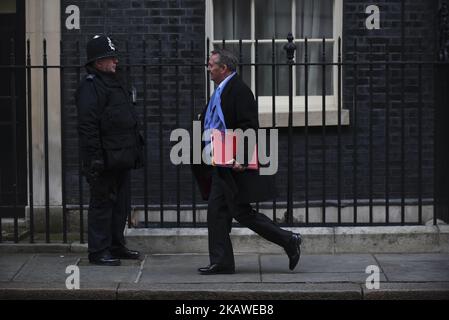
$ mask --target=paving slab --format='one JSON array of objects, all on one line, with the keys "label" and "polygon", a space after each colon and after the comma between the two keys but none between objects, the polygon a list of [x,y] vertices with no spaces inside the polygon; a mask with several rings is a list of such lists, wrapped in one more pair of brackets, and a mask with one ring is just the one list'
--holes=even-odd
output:
[{"label": "paving slab", "polygon": [[[294,272],[319,272],[327,273],[331,272],[333,273],[344,272],[365,272],[367,266],[372,265],[377,265],[377,263],[373,256],[369,254],[351,254],[329,255],[302,255],[298,265]],[[287,255],[262,255],[261,257],[262,273],[268,272],[272,273],[274,272],[283,273],[288,271],[288,259]]]},{"label": "paving slab", "polygon": [[14,277],[27,261],[33,257],[33,254],[2,254],[0,257],[0,281],[11,281]]},{"label": "paving slab", "polygon": [[259,260],[258,255],[251,255],[235,255],[236,273],[229,275],[224,274],[220,275],[202,275],[197,272],[198,268],[209,264],[209,255],[152,255],[148,256],[145,262],[140,280],[143,283],[200,283],[223,282],[260,282]]},{"label": "paving slab", "polygon": [[[262,276],[262,280],[265,284],[266,282],[289,283],[355,283],[364,284],[366,281],[369,275],[365,273],[290,273],[292,274],[284,273],[263,273]],[[387,281],[384,274],[380,274],[380,281],[383,282]]]},{"label": "paving slab", "polygon": [[78,264],[79,268],[80,276],[80,283],[86,283],[98,281],[105,282],[110,282],[114,283],[123,282],[134,283],[138,278],[140,271],[142,265],[144,261],[138,260],[121,260],[121,266],[105,266],[93,265],[89,263],[88,258],[81,258]]},{"label": "paving slab", "polygon": [[440,282],[449,281],[449,254],[379,254],[375,254],[376,258],[379,262],[388,280],[394,282],[404,281],[413,282]]},{"label": "paving slab", "polygon": [[[261,256],[262,282],[349,282],[364,283],[369,274],[365,273],[367,266],[378,264],[372,255],[354,255],[356,254],[346,255],[341,255],[302,255],[298,265],[292,272],[288,268],[288,260],[287,256],[271,255],[265,255]],[[381,272],[380,277],[380,281],[386,281],[385,277]]]},{"label": "paving slab", "polygon": [[80,259],[78,256],[70,255],[63,255],[37,254],[32,257],[14,278],[13,281],[26,282],[38,282],[42,283],[49,282],[59,282],[65,286],[66,277],[70,274],[66,274],[66,268],[70,265],[76,265]]}]

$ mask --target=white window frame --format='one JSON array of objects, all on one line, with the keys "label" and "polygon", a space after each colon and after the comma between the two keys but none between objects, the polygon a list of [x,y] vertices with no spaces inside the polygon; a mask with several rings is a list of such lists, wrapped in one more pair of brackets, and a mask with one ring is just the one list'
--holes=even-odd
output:
[{"label": "white window frame", "polygon": [[[333,15],[333,37],[325,39],[326,44],[333,44],[333,51],[334,63],[336,63],[338,58],[338,38],[342,38],[343,22],[343,0],[334,0]],[[334,65],[333,80],[333,90],[332,94],[326,93],[326,125],[336,125],[338,121],[338,74],[337,67]],[[205,35],[205,47],[207,47],[207,39],[209,39],[209,45],[208,52],[212,51],[215,44],[222,44],[222,39],[214,39],[214,23],[213,4],[214,0],[206,0]],[[293,70],[293,126],[304,126],[305,96],[296,96],[296,68],[294,65]],[[308,124],[312,126],[317,125],[322,125],[322,95],[315,96],[309,95],[308,100],[309,120]],[[259,108],[259,119],[262,126],[272,126],[272,96],[258,96]],[[288,116],[289,96],[275,96],[276,110],[276,126],[280,127],[287,126]],[[255,0],[251,0],[251,39],[242,39],[242,44],[251,44],[251,63],[255,63]],[[292,26],[292,31],[295,44],[305,43],[305,39],[296,39],[296,0],[291,0]],[[341,111],[341,124],[345,125],[349,123],[349,113],[346,109]],[[251,89],[255,93],[255,66],[251,66]],[[272,39],[258,39],[259,44],[266,43],[272,43]],[[323,39],[308,39],[308,43],[321,43]],[[225,39],[227,44],[238,44],[239,40],[231,40]],[[275,39],[275,43],[287,43],[287,39]],[[214,89],[214,84],[211,80],[209,84],[211,94]]]}]

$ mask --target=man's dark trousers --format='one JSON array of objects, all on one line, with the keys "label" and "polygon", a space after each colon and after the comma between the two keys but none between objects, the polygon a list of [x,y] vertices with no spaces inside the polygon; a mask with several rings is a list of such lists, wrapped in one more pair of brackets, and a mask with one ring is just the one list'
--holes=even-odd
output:
[{"label": "man's dark trousers", "polygon": [[94,181],[90,183],[90,202],[88,216],[88,249],[90,256],[99,256],[110,252],[107,250],[123,247],[125,246],[124,231],[127,217],[130,211],[130,177],[129,170],[117,170],[113,171],[105,171]]},{"label": "man's dark trousers", "polygon": [[231,231],[232,218],[236,219],[239,223],[255,232],[267,240],[277,244],[282,247],[287,246],[293,233],[282,229],[266,216],[253,210],[250,204],[246,203],[236,203],[230,204],[226,196],[226,184],[217,171],[221,169],[213,168],[211,190],[208,201],[208,209],[207,216],[209,240],[210,264],[218,264],[227,267],[235,267],[232,243],[229,234]]}]

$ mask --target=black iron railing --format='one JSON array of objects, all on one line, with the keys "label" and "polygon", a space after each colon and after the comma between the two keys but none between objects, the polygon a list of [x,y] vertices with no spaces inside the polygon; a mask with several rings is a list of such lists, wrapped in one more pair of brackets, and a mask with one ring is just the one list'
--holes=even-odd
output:
[{"label": "black iron railing", "polygon": [[[254,72],[255,101],[260,104],[259,69],[264,67],[271,71],[271,129],[280,129],[279,152],[280,156],[279,173],[275,178],[280,195],[271,202],[256,204],[257,208],[271,215],[274,220],[288,226],[385,225],[424,224],[424,206],[428,206],[435,224],[438,218],[448,218],[443,214],[439,214],[434,200],[435,194],[446,193],[435,179],[435,163],[446,162],[434,148],[435,138],[439,133],[432,116],[447,101],[442,98],[424,102],[424,87],[440,69],[447,68],[447,38],[441,39],[440,61],[406,60],[402,51],[401,59],[392,61],[387,42],[383,52],[375,52],[370,45],[368,59],[360,59],[357,41],[342,53],[342,41],[338,38],[336,59],[326,57],[326,39],[322,40],[319,61],[313,61],[309,55],[309,39],[300,40],[305,52],[303,61],[295,60],[296,42],[291,34],[287,37],[284,62],[279,62],[274,38],[271,44],[271,61],[260,61],[258,40],[255,44],[255,61],[243,61],[242,41],[240,39],[237,54],[240,58],[239,73]],[[27,201],[17,203],[19,189],[2,190],[1,208],[22,208],[24,215],[0,215],[0,232],[8,219],[13,219],[12,241],[17,242],[22,234],[18,223],[23,222],[27,241],[35,243],[37,234],[44,235],[41,240],[52,243],[52,232],[62,234],[60,242],[70,242],[69,234],[76,233],[80,243],[85,241],[87,205],[86,183],[81,175],[79,156],[73,155],[74,130],[76,123],[68,112],[74,109],[73,91],[84,74],[79,42],[75,50],[75,64],[66,63],[69,54],[61,49],[61,65],[49,65],[47,61],[47,47],[44,39],[42,64],[32,64],[28,40],[26,65],[16,65],[12,50],[10,65],[0,67],[1,72],[9,75],[11,86],[11,110],[14,115],[16,108],[16,73],[26,72],[26,125],[28,149],[28,180]],[[131,62],[128,44],[123,66],[130,81],[137,86],[139,99],[137,105],[142,121],[144,135],[147,139],[146,167],[134,177],[133,202],[134,212],[143,213],[139,227],[196,227],[205,225],[198,212],[207,206],[198,196],[193,175],[183,167],[167,164],[169,144],[168,134],[171,129],[183,127],[193,132],[193,124],[207,99],[211,95],[206,63],[197,63],[192,42],[189,56],[181,58],[178,40],[174,43],[175,53],[173,57],[165,57],[161,40],[158,40],[158,56],[149,59],[147,55],[148,42],[143,41],[140,62]],[[55,206],[61,208],[61,216],[52,214],[54,207],[50,202],[50,177],[53,169],[50,163],[48,96],[53,84],[48,83],[48,72],[59,69],[61,100],[61,203]],[[33,91],[32,72],[42,71],[43,96],[43,110],[44,192],[43,203],[36,212],[33,172],[36,168],[33,157],[36,139],[33,135]],[[276,72],[281,67],[287,67],[288,91],[288,124],[282,128],[277,127],[279,108],[276,96]],[[322,123],[310,125],[312,111],[309,92],[311,68],[320,68],[321,90],[319,113]],[[336,72],[335,106],[327,106],[326,72],[330,69]],[[303,77],[304,104],[299,112],[295,106],[294,73],[298,77]],[[12,118],[10,129],[16,134],[19,120]],[[61,228],[55,232],[52,219],[62,220]],[[342,114],[345,109],[350,113],[349,123],[343,123]],[[336,112],[336,123],[328,123],[328,113]],[[439,74],[438,82],[448,83],[448,74]],[[417,213],[411,218],[407,216],[407,208],[415,208]],[[38,220],[44,222],[42,231],[38,232],[35,227]],[[412,82],[413,94],[407,93],[406,82]],[[298,124],[293,120],[303,113],[304,123]],[[406,70],[416,70],[415,76],[406,75]],[[77,216],[78,226],[73,227],[73,215]],[[392,207],[400,214],[393,217]],[[128,226],[135,227],[130,216]],[[158,220],[150,214],[159,212]],[[18,175],[11,184],[17,186]],[[0,233],[0,243],[5,240]],[[212,44],[207,40],[208,50]],[[174,211],[174,219],[169,215]]]}]

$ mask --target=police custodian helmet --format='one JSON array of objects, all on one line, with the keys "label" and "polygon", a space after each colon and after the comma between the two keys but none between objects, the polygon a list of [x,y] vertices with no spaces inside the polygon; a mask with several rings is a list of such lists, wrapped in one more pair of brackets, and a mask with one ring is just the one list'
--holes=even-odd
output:
[{"label": "police custodian helmet", "polygon": [[91,63],[98,59],[109,57],[117,57],[117,51],[114,45],[109,37],[105,35],[95,35],[92,39],[88,41],[86,48],[87,54],[87,60],[86,65]]}]

